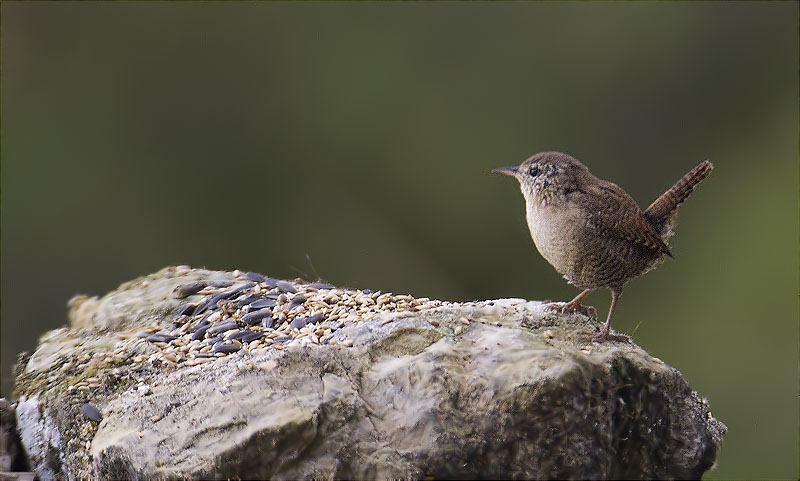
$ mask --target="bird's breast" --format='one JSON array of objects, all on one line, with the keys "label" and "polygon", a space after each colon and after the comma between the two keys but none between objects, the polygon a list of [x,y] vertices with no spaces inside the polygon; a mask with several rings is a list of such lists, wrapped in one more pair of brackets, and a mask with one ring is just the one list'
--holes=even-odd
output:
[{"label": "bird's breast", "polygon": [[571,283],[583,289],[602,287],[619,287],[631,278],[639,275],[651,267],[658,259],[651,249],[634,243],[624,238],[603,236],[588,228],[585,222],[586,214],[576,205],[563,205],[556,207],[540,205],[527,211],[527,220],[532,238],[539,252],[549,263]]},{"label": "bird's breast", "polygon": [[569,209],[555,209],[545,206],[534,209],[528,209],[527,214],[527,220],[531,236],[537,249],[546,260],[559,272],[566,275],[573,270],[582,235],[582,226]]}]

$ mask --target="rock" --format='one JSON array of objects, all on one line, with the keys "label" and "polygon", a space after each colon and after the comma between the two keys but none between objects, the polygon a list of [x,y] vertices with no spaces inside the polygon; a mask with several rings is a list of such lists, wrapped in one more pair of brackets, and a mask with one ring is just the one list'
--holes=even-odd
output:
[{"label": "rock", "polygon": [[[18,430],[39,479],[186,478],[364,479],[409,478],[699,478],[714,462],[726,427],[711,415],[707,402],[692,391],[679,372],[630,342],[591,343],[588,338],[600,325],[584,315],[555,315],[539,303],[517,299],[456,303],[306,284],[296,279],[291,285],[305,299],[298,314],[290,297],[280,297],[273,308],[274,328],[251,326],[240,320],[248,313],[232,299],[207,312],[175,319],[175,313],[188,302],[199,304],[225,289],[261,279],[253,273],[230,273],[172,267],[127,283],[100,299],[84,297],[71,305],[70,326],[44,335],[37,350],[20,368],[16,389]],[[194,327],[203,322],[214,324],[233,321],[238,328],[193,340]],[[241,299],[256,292],[286,290],[283,281],[256,284],[239,292]],[[235,353],[211,352],[216,341],[242,346]],[[176,339],[158,343],[138,335],[167,332]],[[319,320],[296,329],[290,327],[296,316]],[[251,342],[239,342],[245,329],[264,334]],[[178,287],[203,281],[209,286],[195,293]],[[81,414],[86,402],[97,408],[102,417]]]},{"label": "rock", "polygon": [[32,481],[34,478],[34,473],[30,472],[23,451],[19,437],[16,430],[15,407],[4,398],[0,398],[0,480],[4,481],[9,480]]}]

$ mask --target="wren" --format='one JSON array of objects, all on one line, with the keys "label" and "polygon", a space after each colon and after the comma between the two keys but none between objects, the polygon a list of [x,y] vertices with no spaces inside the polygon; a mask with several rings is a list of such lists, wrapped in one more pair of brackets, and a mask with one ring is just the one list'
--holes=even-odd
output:
[{"label": "wren", "polygon": [[555,309],[564,312],[574,312],[582,309],[581,300],[592,291],[599,288],[609,288],[612,295],[610,308],[603,328],[593,339],[598,342],[608,339],[612,315],[626,282],[653,268],[659,262],[672,255],[667,243],[673,232],[674,219],[679,206],[712,171],[713,166],[707,159],[687,173],[643,212],[630,195],[614,183],[600,179],[591,174],[587,167],[571,156],[560,152],[542,152],[532,156],[518,166],[497,168],[491,172],[514,176],[519,182],[526,204],[526,216],[531,236],[538,251],[569,283],[584,290],[571,301]]}]

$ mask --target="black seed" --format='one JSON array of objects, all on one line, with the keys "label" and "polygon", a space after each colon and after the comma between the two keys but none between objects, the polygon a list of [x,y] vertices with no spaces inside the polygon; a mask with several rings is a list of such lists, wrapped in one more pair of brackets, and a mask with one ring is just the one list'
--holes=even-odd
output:
[{"label": "black seed", "polygon": [[217,305],[217,303],[221,300],[222,300],[226,299],[225,295],[226,293],[222,292],[224,293],[218,293],[211,296],[208,301],[208,308],[211,309],[216,309]]},{"label": "black seed", "polygon": [[236,287],[224,293],[225,299],[230,299],[236,296],[245,290],[254,287],[256,284],[253,282],[247,282]]},{"label": "black seed", "polygon": [[294,329],[299,329],[305,326],[308,322],[306,317],[295,317],[289,325],[289,328]]},{"label": "black seed", "polygon": [[314,314],[307,318],[307,324],[315,324],[323,320],[324,319],[324,315],[320,313],[316,313],[318,314]]},{"label": "black seed", "polygon": [[216,357],[211,354],[205,353],[201,353],[196,355],[195,354],[195,358],[207,358]]},{"label": "black seed", "polygon": [[269,277],[265,277],[265,281],[261,281],[266,284],[270,289],[276,287],[280,281],[276,279]]},{"label": "black seed", "polygon": [[238,307],[242,307],[262,298],[254,294],[251,294],[236,302]]},{"label": "black seed", "polygon": [[176,319],[182,316],[191,316],[193,312],[197,306],[193,304],[187,304],[183,306],[177,311],[177,312],[175,316]]},{"label": "black seed", "polygon": [[173,291],[176,297],[181,299],[195,294],[207,286],[206,281],[199,281],[190,283],[177,286]]},{"label": "black seed", "polygon": [[345,325],[345,323],[344,322],[340,322],[333,328],[336,329],[340,329],[344,327]]},{"label": "black seed", "polygon": [[299,294],[292,297],[291,302],[294,305],[300,304],[306,302],[306,298],[303,294]]},{"label": "black seed", "polygon": [[195,331],[191,338],[193,340],[200,340],[204,338],[206,332],[209,328],[211,326],[210,324],[206,324]]},{"label": "black seed", "polygon": [[194,332],[199,329],[205,326],[209,326],[208,318],[209,318],[211,314],[210,313],[203,316],[200,320],[196,325],[189,329],[190,332]]},{"label": "black seed", "polygon": [[267,279],[267,277],[259,273],[255,272],[247,272],[245,276],[248,280],[258,282],[265,282]]},{"label": "black seed", "polygon": [[275,284],[275,287],[285,292],[294,293],[296,292],[294,285],[286,281],[278,280],[277,280]]},{"label": "black seed", "polygon": [[212,335],[226,331],[237,327],[237,320],[229,320],[222,322],[218,323],[212,326],[208,330],[208,334]]},{"label": "black seed", "polygon": [[157,341],[160,342],[169,342],[175,339],[177,339],[178,336],[167,333],[157,333],[152,336],[157,336],[158,339],[164,339],[161,341]]},{"label": "black seed", "polygon": [[260,339],[264,336],[264,332],[250,331],[251,332],[242,337],[241,342],[247,343]]},{"label": "black seed", "polygon": [[249,282],[238,286],[231,290],[215,294],[211,296],[207,302],[208,303],[207,308],[214,309],[216,308],[219,301],[224,300],[228,300],[235,297],[241,293],[242,291],[252,287],[256,284],[252,282]]},{"label": "black seed", "polygon": [[224,353],[230,353],[235,352],[241,349],[241,347],[235,344],[229,343],[217,342],[212,349],[212,352],[217,353],[221,352]]},{"label": "black seed", "polygon": [[81,409],[81,413],[86,417],[92,421],[98,422],[102,420],[102,415],[98,408],[87,402],[82,405]]},{"label": "black seed", "polygon": [[265,317],[262,321],[261,326],[265,328],[272,328],[273,326],[273,319],[270,315],[269,317]]},{"label": "black seed", "polygon": [[229,335],[229,340],[239,340],[244,343],[248,343],[264,336],[264,332],[253,331],[248,329],[244,329],[240,331],[230,336]]},{"label": "black seed", "polygon": [[140,333],[139,336],[151,342],[170,342],[178,337],[167,333],[153,333],[155,334]]},{"label": "black seed", "polygon": [[212,282],[212,286],[217,287],[227,287],[233,284],[234,281],[227,279],[217,279]]},{"label": "black seed", "polygon": [[222,341],[222,337],[218,335],[218,336],[211,338],[206,341],[206,343],[213,346],[215,344]]},{"label": "black seed", "polygon": [[250,305],[252,309],[262,309],[268,307],[272,307],[276,304],[275,300],[271,299],[261,299],[253,302]]},{"label": "black seed", "polygon": [[228,341],[229,340],[239,340],[243,337],[248,333],[251,332],[256,332],[246,328],[237,331],[227,336]]},{"label": "black seed", "polygon": [[210,303],[210,299],[205,301],[204,301],[195,308],[194,314],[195,316],[204,313],[209,307]]},{"label": "black seed", "polygon": [[364,294],[370,294],[374,293],[374,291],[370,289],[363,289],[362,292]]},{"label": "black seed", "polygon": [[250,312],[246,314],[241,318],[243,322],[249,325],[254,325],[258,323],[262,319],[268,316],[271,316],[271,309],[262,309],[256,311]]},{"label": "black seed", "polygon": [[264,297],[275,300],[277,300],[281,295],[280,293],[276,293],[272,292],[270,293],[264,294]]},{"label": "black seed", "polygon": [[291,340],[294,338],[291,336],[283,336],[281,337],[275,338],[273,341],[273,343],[280,343],[286,341]]}]

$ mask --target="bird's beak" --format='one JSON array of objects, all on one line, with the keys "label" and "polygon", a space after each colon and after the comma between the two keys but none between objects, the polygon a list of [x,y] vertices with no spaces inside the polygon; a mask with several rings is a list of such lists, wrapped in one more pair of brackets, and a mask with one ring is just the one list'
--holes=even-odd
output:
[{"label": "bird's beak", "polygon": [[516,176],[518,172],[518,167],[516,166],[512,166],[514,167],[502,167],[494,169],[490,172],[495,173],[497,173],[512,176]]}]

